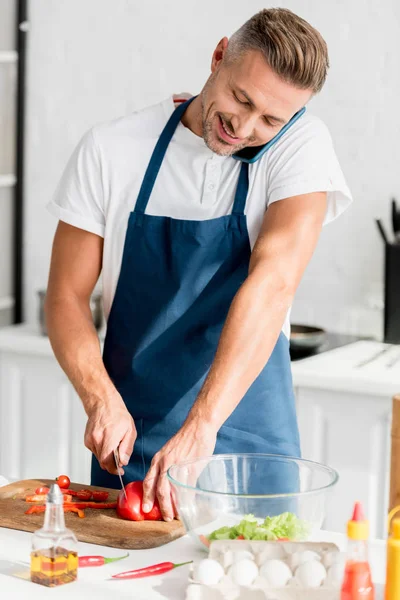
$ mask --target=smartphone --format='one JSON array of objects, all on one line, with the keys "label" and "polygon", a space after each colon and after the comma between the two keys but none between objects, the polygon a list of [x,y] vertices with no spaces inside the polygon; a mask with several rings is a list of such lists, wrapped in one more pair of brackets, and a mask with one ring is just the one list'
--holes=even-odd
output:
[{"label": "smartphone", "polygon": [[304,107],[296,113],[269,142],[262,146],[256,146],[243,148],[243,149],[232,155],[234,159],[249,163],[253,163],[260,159],[263,154],[277,141],[281,138],[288,129],[303,115],[307,108]]}]

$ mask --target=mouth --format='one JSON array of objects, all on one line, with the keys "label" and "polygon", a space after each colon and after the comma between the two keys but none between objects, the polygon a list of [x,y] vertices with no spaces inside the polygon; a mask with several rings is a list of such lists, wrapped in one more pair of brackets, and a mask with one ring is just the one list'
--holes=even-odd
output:
[{"label": "mouth", "polygon": [[221,117],[221,116],[218,115],[218,132],[219,136],[222,140],[223,141],[231,145],[237,145],[237,144],[242,142],[243,141],[239,138],[234,136],[230,133]]}]

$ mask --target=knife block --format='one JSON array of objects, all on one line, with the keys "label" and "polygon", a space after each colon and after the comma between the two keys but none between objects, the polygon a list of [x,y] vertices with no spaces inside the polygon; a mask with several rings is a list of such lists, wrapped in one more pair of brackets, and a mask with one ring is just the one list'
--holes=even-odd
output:
[{"label": "knife block", "polygon": [[385,298],[384,321],[384,341],[387,343],[400,344],[400,244],[386,244],[385,249]]}]

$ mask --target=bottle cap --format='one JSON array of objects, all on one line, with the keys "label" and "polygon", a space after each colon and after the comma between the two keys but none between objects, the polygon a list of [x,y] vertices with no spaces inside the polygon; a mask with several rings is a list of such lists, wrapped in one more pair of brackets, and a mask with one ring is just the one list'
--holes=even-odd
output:
[{"label": "bottle cap", "polygon": [[361,503],[356,501],[352,518],[347,525],[347,534],[349,539],[356,540],[367,540],[369,536],[369,522],[365,519]]},{"label": "bottle cap", "polygon": [[56,504],[63,504],[63,495],[58,485],[59,484],[52,484],[47,496],[47,503]]}]

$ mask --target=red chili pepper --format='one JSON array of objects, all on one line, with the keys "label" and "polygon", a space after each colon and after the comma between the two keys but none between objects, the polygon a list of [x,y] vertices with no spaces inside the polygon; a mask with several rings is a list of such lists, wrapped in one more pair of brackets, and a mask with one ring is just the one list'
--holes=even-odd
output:
[{"label": "red chili pepper", "polygon": [[129,556],[129,552],[126,555],[114,558],[109,558],[101,556],[79,556],[79,567],[89,567],[100,566],[121,560],[126,558]]},{"label": "red chili pepper", "polygon": [[245,537],[242,535],[240,535],[235,539],[240,540],[245,540]]},{"label": "red chili pepper", "polygon": [[185,565],[190,564],[194,561],[190,561],[182,563],[176,564],[170,562],[165,562],[139,569],[125,572],[117,574],[112,576],[112,578],[119,579],[133,579],[162,574],[179,567]]},{"label": "red chili pepper", "polygon": [[116,508],[117,504],[116,502],[107,503],[89,502],[72,502],[70,503],[66,503],[65,506],[72,506],[76,507],[80,509],[85,509],[89,508],[98,509],[112,509]]},{"label": "red chili pepper", "polygon": [[108,500],[109,494],[108,492],[98,491],[93,491],[92,494],[92,498],[94,501],[101,502],[105,502]]}]

